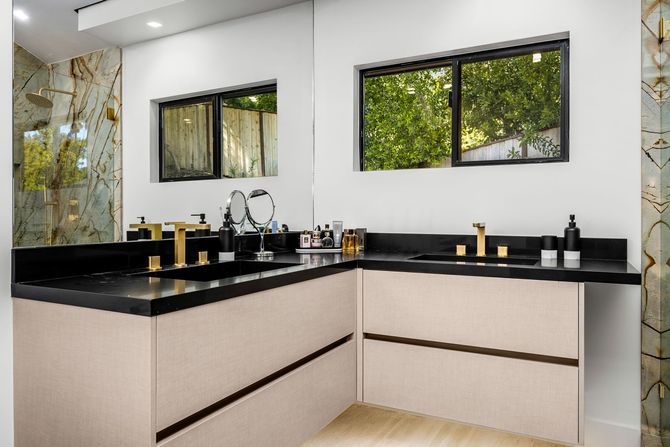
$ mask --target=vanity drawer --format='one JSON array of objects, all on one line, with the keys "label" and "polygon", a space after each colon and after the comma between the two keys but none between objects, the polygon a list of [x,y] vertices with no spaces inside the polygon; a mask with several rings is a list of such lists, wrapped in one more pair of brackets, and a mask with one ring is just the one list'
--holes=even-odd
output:
[{"label": "vanity drawer", "polygon": [[356,286],[355,271],[349,271],[163,315],[157,317],[156,424],[159,431],[166,427],[303,358],[354,331]]},{"label": "vanity drawer", "polygon": [[579,383],[577,367],[508,358],[372,340],[364,340],[364,402],[405,410],[572,444],[578,443],[579,403],[578,399]]},{"label": "vanity drawer", "polygon": [[520,352],[575,359],[579,357],[579,302],[578,283],[465,276],[364,270],[364,332],[369,333]]},{"label": "vanity drawer", "polygon": [[356,377],[355,368],[356,356],[355,341],[348,342],[232,404],[159,443],[158,447],[199,447],[222,446],[249,447],[297,447],[340,414],[356,400]]}]

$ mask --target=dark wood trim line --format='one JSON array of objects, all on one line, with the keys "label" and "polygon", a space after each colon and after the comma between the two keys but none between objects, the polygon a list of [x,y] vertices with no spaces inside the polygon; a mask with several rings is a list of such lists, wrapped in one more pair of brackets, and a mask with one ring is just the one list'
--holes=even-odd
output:
[{"label": "dark wood trim line", "polygon": [[232,394],[197,412],[157,432],[156,439],[157,443],[178,432],[186,428],[196,422],[212,414],[234,402],[295,370],[328,352],[342,345],[354,337],[352,333],[281,369],[258,381]]},{"label": "dark wood trim line", "polygon": [[364,338],[366,339],[419,346],[463,352],[510,358],[569,366],[579,366],[578,359],[567,358],[527,353],[488,348],[440,342],[401,337],[383,335],[377,334],[365,333]]}]

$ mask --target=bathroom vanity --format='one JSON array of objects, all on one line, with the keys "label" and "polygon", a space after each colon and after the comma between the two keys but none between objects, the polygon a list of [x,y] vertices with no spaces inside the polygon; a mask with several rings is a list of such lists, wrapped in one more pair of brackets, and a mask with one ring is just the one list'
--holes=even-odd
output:
[{"label": "bathroom vanity", "polygon": [[[621,257],[626,247],[599,251],[600,260],[584,259],[579,268],[542,267],[539,262],[518,264],[413,260],[417,253],[401,252],[371,233],[368,252],[350,256],[281,254],[263,264],[263,271],[230,276],[216,264],[153,273],[133,266],[74,276],[30,279],[19,271],[36,253],[15,249],[14,311],[16,447],[96,445],[105,446],[298,446],[356,401],[456,420],[570,444],[584,443],[584,323],[585,281],[639,284],[641,275]],[[42,248],[42,258],[61,255],[63,250],[77,249],[94,258],[100,246]],[[117,252],[160,243],[153,242],[115,244]],[[211,272],[196,279],[193,275],[205,268]]]}]

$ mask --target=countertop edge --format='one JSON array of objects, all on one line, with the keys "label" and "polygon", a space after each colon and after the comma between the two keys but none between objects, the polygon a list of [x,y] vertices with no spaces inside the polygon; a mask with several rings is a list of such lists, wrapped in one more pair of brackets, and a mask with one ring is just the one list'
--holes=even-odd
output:
[{"label": "countertop edge", "polygon": [[422,261],[367,259],[353,259],[322,266],[316,266],[296,271],[283,273],[240,283],[224,285],[201,290],[181,293],[151,300],[119,295],[24,283],[11,283],[12,298],[27,299],[123,313],[151,317],[199,306],[323,277],[358,268],[370,270],[380,270],[404,272],[489,277],[515,279],[641,285],[641,273],[573,270],[545,268],[519,268],[512,265],[508,266],[464,264]]}]

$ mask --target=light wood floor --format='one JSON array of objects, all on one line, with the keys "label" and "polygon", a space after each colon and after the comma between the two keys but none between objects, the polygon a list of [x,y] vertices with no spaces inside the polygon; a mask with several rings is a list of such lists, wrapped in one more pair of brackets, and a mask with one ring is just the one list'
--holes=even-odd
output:
[{"label": "light wood floor", "polygon": [[497,431],[465,425],[443,420],[358,404],[354,404],[326,427],[301,446],[304,447],[427,447],[566,447],[561,445]]}]

